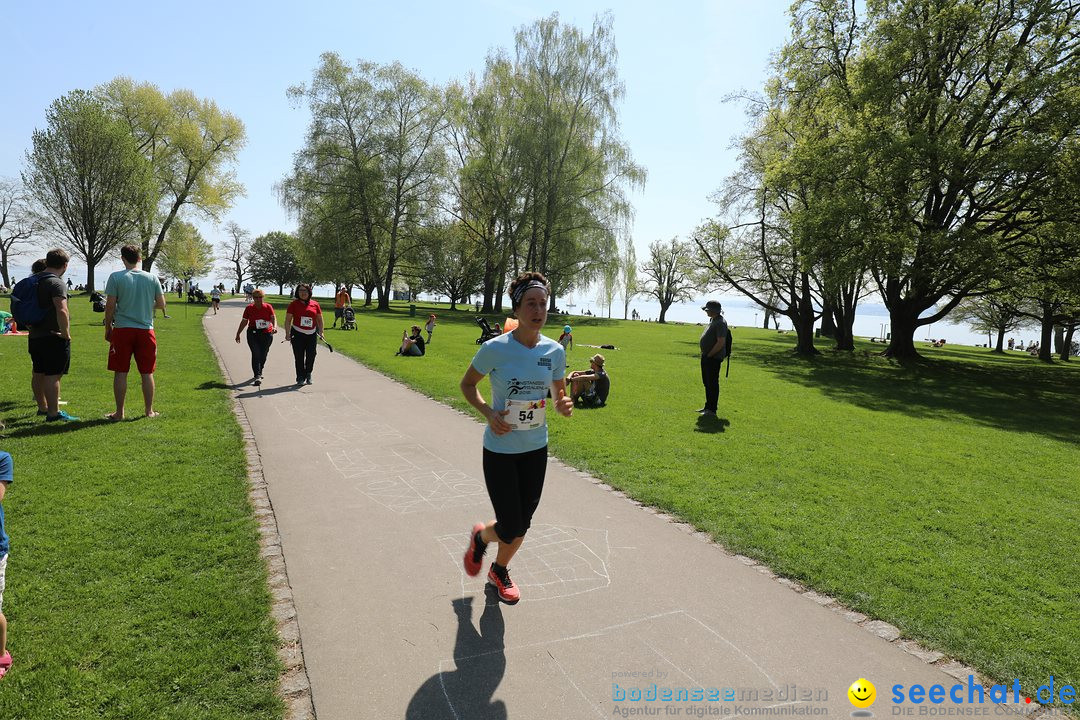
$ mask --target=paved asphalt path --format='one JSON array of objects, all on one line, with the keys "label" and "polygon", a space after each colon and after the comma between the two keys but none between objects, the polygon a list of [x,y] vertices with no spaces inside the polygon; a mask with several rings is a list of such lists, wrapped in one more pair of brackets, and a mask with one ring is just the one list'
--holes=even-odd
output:
[{"label": "paved asphalt path", "polygon": [[[870,709],[878,718],[897,715],[890,697],[893,684],[952,687],[959,680],[870,631],[824,599],[787,586],[771,575],[553,459],[549,464],[544,496],[530,532],[510,570],[524,597],[516,606],[501,605],[480,578],[466,577],[461,560],[470,526],[492,515],[481,472],[481,422],[429,399],[320,345],[312,385],[296,389],[290,345],[273,344],[261,389],[252,386],[248,347],[233,342],[243,305],[226,301],[219,316],[206,315],[204,327],[223,359],[255,435],[279,528],[319,720],[511,718],[521,720],[635,717],[801,716],[851,717],[848,686],[861,677],[876,684],[878,699]],[[668,691],[687,700],[633,700]],[[901,710],[926,708],[908,703]]]}]

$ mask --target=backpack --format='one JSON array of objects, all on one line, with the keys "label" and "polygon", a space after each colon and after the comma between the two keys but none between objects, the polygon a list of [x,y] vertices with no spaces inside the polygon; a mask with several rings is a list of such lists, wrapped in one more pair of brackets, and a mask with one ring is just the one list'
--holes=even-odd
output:
[{"label": "backpack", "polygon": [[41,322],[45,319],[47,308],[40,305],[38,293],[41,274],[34,274],[16,283],[10,296],[11,310],[12,315],[20,327],[28,327]]}]

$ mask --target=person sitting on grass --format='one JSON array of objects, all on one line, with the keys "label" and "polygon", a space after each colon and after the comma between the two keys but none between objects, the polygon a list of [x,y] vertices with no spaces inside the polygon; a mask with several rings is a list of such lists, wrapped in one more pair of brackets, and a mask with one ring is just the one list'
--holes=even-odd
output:
[{"label": "person sitting on grass", "polygon": [[605,364],[604,356],[597,354],[590,358],[590,371],[574,371],[567,377],[566,381],[571,387],[571,397],[576,405],[579,399],[585,404],[595,404],[599,406],[604,406],[610,390],[610,379],[604,368]]},{"label": "person sitting on grass", "polygon": [[419,326],[413,325],[411,328],[411,335],[407,335],[405,331],[403,331],[401,347],[395,355],[414,356],[423,356],[425,353],[425,341],[423,337]]}]

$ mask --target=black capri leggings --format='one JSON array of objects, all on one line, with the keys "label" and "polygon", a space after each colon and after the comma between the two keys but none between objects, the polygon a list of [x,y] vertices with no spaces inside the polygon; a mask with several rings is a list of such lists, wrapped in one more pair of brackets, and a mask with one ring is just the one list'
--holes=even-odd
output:
[{"label": "black capri leggings", "polygon": [[253,375],[261,378],[268,354],[273,342],[273,335],[261,330],[247,331],[247,343],[251,352],[251,360]]},{"label": "black capri leggings", "polygon": [[294,330],[291,336],[291,345],[293,350],[296,375],[298,382],[312,373],[316,355],[317,335],[301,333]]},{"label": "black capri leggings", "polygon": [[484,448],[483,453],[483,465],[486,487],[496,515],[495,532],[501,541],[508,544],[525,535],[531,524],[532,517],[540,502],[546,472],[547,450],[546,446],[537,450],[515,454],[497,453]]}]

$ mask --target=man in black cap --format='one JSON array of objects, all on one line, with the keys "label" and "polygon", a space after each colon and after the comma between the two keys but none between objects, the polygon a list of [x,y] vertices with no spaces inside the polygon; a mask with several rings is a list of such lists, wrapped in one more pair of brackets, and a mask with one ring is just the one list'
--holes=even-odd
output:
[{"label": "man in black cap", "polygon": [[719,392],[719,376],[722,363],[727,354],[726,341],[728,326],[722,315],[722,307],[720,302],[710,299],[702,309],[710,317],[710,322],[701,336],[699,343],[701,354],[701,372],[706,398],[704,407],[698,411],[702,416],[716,417]]}]

